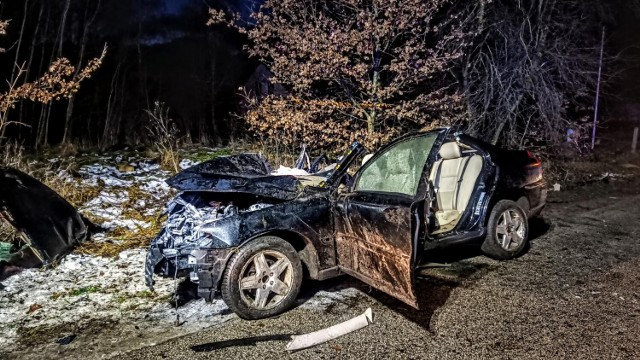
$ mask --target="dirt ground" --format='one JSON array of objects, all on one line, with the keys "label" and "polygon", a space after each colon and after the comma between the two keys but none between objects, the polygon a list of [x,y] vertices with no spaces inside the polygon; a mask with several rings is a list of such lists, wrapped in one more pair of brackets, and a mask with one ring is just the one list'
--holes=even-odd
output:
[{"label": "dirt ground", "polygon": [[[640,358],[640,233],[640,176],[599,181],[551,194],[542,220],[533,221],[531,230],[533,239],[530,251],[514,261],[499,262],[484,257],[473,247],[447,249],[430,255],[433,261],[449,265],[421,269],[418,285],[422,310],[418,311],[347,276],[324,283],[309,282],[303,290],[302,304],[320,291],[340,291],[355,287],[357,296],[341,298],[324,307],[301,306],[274,319],[249,322],[234,317],[225,323],[166,341],[154,341],[146,337],[142,348],[130,351],[133,339],[112,337],[106,345],[118,350],[117,359],[279,359],[284,358],[305,359],[360,358],[403,359],[524,358],[635,359]],[[363,313],[369,306],[374,310],[375,322],[367,328],[317,347],[291,354],[284,352],[290,335],[311,332],[340,322]],[[45,350],[37,345],[20,353],[6,354],[7,358],[47,358],[99,358],[97,350],[72,345],[47,346]],[[103,328],[112,325],[98,324]]]}]

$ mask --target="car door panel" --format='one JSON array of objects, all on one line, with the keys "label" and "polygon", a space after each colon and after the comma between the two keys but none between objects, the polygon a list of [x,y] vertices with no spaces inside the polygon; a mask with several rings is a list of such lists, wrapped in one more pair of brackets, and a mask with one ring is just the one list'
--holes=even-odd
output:
[{"label": "car door panel", "polygon": [[357,172],[353,187],[350,192],[339,197],[336,204],[335,218],[337,263],[341,270],[396,298],[414,307],[418,307],[414,284],[414,268],[421,254],[426,236],[428,223],[430,196],[428,176],[436,157],[437,152],[448,132],[447,128],[429,133],[412,135],[402,138],[382,149]]},{"label": "car door panel", "polygon": [[400,299],[417,308],[417,302],[414,290],[413,268],[414,248],[413,244],[414,222],[412,214],[412,199],[403,196],[380,194],[350,194],[345,197],[338,207],[341,221],[337,221],[336,244],[338,263],[343,271],[382,291]]}]

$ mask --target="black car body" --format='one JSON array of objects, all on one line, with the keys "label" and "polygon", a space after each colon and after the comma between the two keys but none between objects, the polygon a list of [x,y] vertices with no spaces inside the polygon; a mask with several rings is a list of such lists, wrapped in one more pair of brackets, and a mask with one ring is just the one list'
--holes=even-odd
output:
[{"label": "black car body", "polygon": [[[343,185],[347,169],[364,150],[356,143],[335,170],[311,176],[271,176],[268,164],[257,155],[243,155],[216,159],[187,170],[167,182],[183,192],[169,205],[167,225],[151,245],[147,261],[146,277],[149,287],[153,284],[153,274],[169,277],[189,277],[199,285],[199,295],[209,300],[220,290],[223,277],[233,257],[245,247],[272,236],[284,240],[294,248],[309,278],[321,280],[344,274],[349,274],[417,308],[414,286],[414,271],[427,251],[436,247],[497,237],[497,244],[510,243],[492,253],[498,258],[510,258],[522,252],[527,235],[526,218],[538,214],[544,206],[546,194],[540,161],[527,152],[502,150],[461,133],[453,134],[449,128],[429,132],[407,135],[382,148],[358,170],[348,186]],[[444,193],[445,171],[461,174],[450,176],[447,181],[456,200],[466,190],[464,209],[452,210],[446,214],[439,202]],[[476,164],[473,178],[463,179],[472,157]],[[454,213],[455,222],[442,227],[438,224]],[[507,222],[523,213],[524,223]],[[492,216],[492,210],[498,206],[503,213]],[[456,164],[447,166],[443,155]],[[461,190],[464,181],[470,184]]]}]

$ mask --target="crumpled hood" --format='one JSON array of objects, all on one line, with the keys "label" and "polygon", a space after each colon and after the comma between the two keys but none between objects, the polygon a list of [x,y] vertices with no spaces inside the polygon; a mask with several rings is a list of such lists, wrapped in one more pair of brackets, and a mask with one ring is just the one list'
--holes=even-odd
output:
[{"label": "crumpled hood", "polygon": [[39,250],[42,260],[55,261],[72,250],[74,246],[83,241],[89,236],[88,228],[82,217],[73,206],[48,187],[34,178],[17,170],[8,168],[0,168],[0,214],[13,226],[27,236],[32,246]]},{"label": "crumpled hood", "polygon": [[301,182],[294,176],[271,176],[271,167],[262,156],[255,154],[242,154],[240,155],[219,157],[184,170],[166,181],[169,186],[181,191],[194,191],[228,193],[239,193],[255,195],[262,197],[283,200],[293,200],[298,196],[301,189]]}]

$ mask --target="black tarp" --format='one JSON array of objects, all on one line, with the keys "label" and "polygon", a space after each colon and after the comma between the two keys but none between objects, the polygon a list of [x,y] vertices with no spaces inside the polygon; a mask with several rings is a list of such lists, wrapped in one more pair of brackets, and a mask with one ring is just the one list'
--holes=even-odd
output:
[{"label": "black tarp", "polygon": [[[18,170],[7,168],[0,168],[0,215],[20,232],[26,236],[26,240],[31,244],[40,259],[46,262],[54,262],[71,251],[77,244],[87,239],[89,235],[88,224],[70,203],[65,200],[54,191],[34,178]],[[33,256],[28,249],[24,249],[9,260],[10,265],[27,267],[42,266],[41,260],[34,263]]]}]

